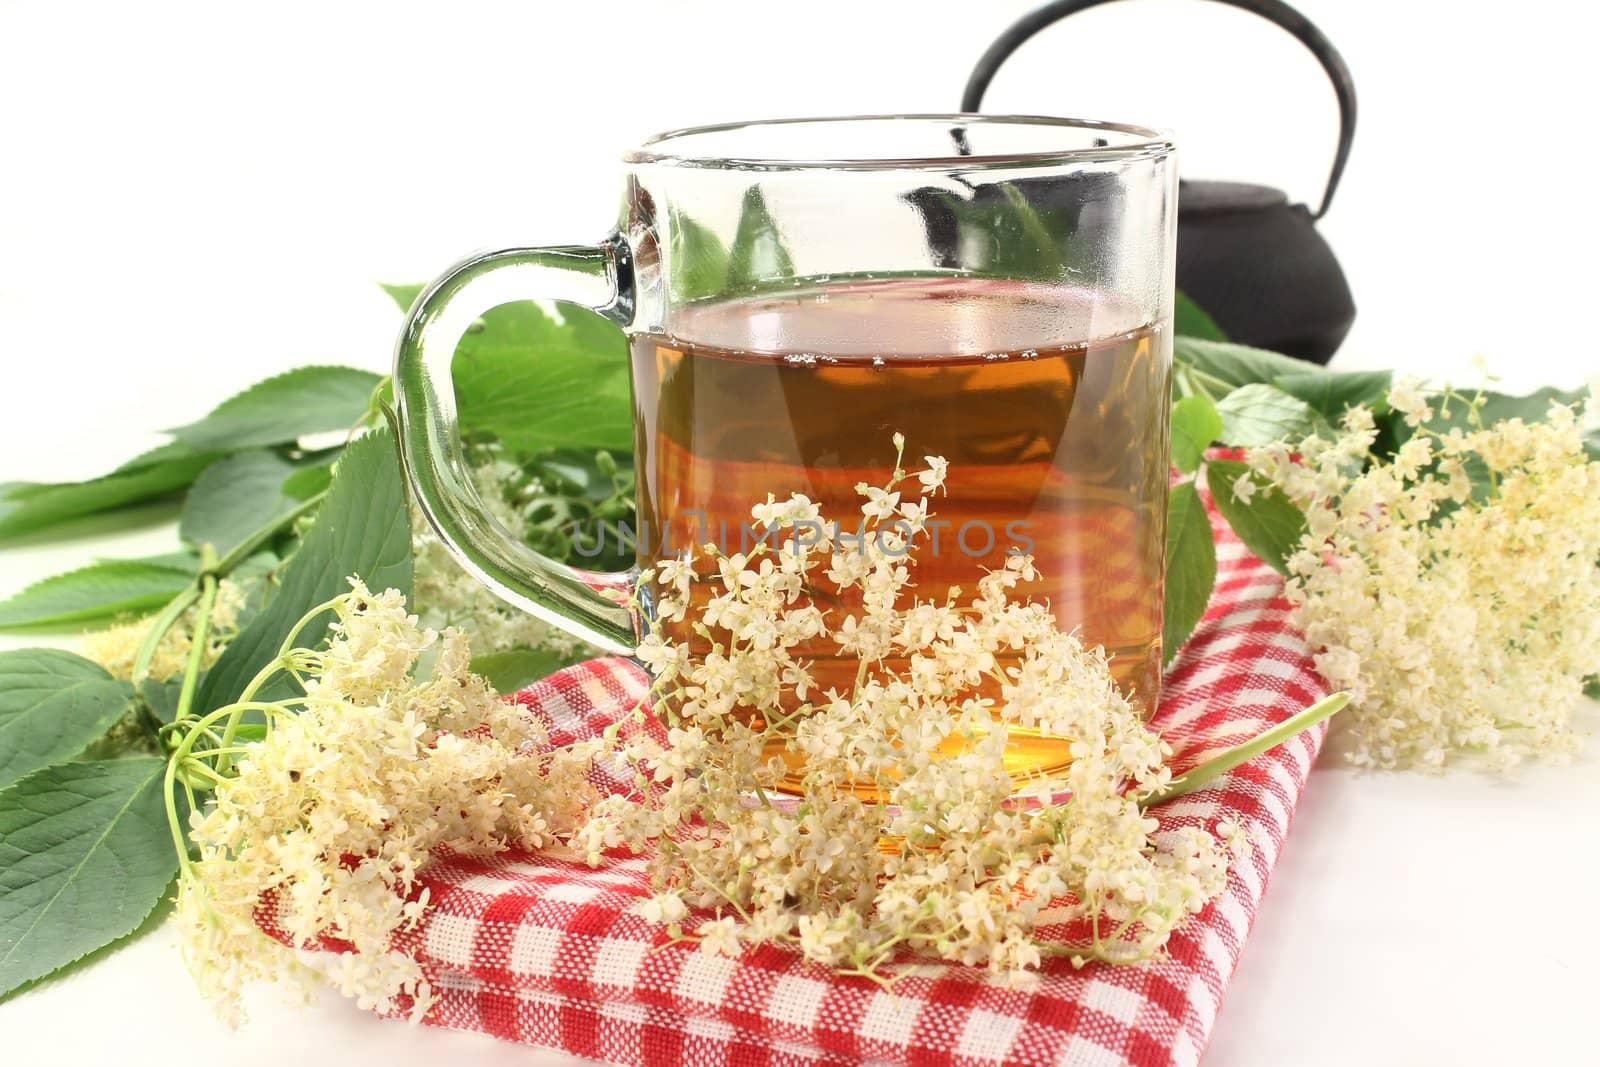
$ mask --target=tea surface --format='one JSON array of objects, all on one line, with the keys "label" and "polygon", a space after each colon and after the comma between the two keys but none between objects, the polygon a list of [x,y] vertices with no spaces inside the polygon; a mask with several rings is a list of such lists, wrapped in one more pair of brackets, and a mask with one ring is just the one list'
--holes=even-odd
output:
[{"label": "tea surface", "polygon": [[[932,538],[919,541],[914,579],[918,597],[942,599],[952,584],[975,593],[977,580],[1014,550],[1034,554],[1041,577],[1017,592],[1049,603],[1064,628],[1077,628],[1085,643],[1104,645],[1115,677],[1146,713],[1153,711],[1160,678],[1170,339],[1161,325],[1135,322],[1077,290],[1018,282],[943,278],[845,283],[686,308],[672,324],[672,336],[639,335],[632,340],[641,533],[653,530],[640,562],[710,538],[737,552],[752,502],[800,491],[819,503],[825,517],[851,526],[860,517],[856,483],[883,484],[894,466],[893,432],[905,434],[907,469],[916,469],[926,454],[949,460],[948,495],[933,498]],[[1018,778],[1065,764],[1067,743],[1014,732],[1007,768]],[[821,687],[849,688],[855,665],[819,657],[813,671]]]}]

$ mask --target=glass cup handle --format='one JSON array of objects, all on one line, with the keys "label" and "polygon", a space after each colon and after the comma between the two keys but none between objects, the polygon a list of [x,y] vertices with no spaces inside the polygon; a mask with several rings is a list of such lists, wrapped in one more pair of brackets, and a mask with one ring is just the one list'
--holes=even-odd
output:
[{"label": "glass cup handle", "polygon": [[633,279],[628,245],[616,234],[600,245],[513,248],[482,253],[462,261],[427,287],[409,310],[396,350],[394,376],[400,448],[417,504],[459,564],[508,603],[607,650],[631,655],[640,636],[633,610],[624,602],[638,572],[599,573],[584,571],[543,556],[511,534],[485,509],[461,445],[451,367],[457,344],[477,317],[500,304],[537,298],[581,304],[624,326],[633,316]]}]

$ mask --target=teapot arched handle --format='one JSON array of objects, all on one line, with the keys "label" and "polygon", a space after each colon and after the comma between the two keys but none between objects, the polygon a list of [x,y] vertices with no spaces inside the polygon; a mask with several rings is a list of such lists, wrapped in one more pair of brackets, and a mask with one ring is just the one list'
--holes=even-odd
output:
[{"label": "teapot arched handle", "polygon": [[[1321,218],[1327,211],[1343,173],[1353,139],[1357,111],[1353,80],[1345,61],[1324,34],[1303,15],[1281,0],[1213,0],[1257,15],[1273,23],[1293,36],[1318,59],[1332,84],[1340,111],[1340,131],[1335,155],[1322,199],[1314,217]],[[1073,14],[1108,3],[1114,0],[1054,0],[1023,16],[990,45],[974,67],[963,94],[961,111],[972,113],[979,111],[983,95],[1002,63],[1021,45],[1042,29]]]}]

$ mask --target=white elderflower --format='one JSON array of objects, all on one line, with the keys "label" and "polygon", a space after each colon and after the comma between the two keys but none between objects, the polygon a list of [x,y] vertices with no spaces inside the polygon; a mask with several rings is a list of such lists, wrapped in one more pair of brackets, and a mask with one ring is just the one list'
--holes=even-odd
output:
[{"label": "white elderflower", "polygon": [[1469,404],[1472,428],[1436,433],[1420,425],[1431,411],[1413,382],[1400,381],[1388,400],[1418,431],[1387,461],[1364,462],[1375,437],[1370,413],[1351,412],[1338,439],[1269,446],[1255,451],[1249,461],[1307,514],[1307,534],[1288,562],[1288,592],[1321,672],[1334,688],[1351,690],[1353,700],[1346,716],[1356,764],[1437,768],[1466,755],[1504,771],[1525,758],[1563,759],[1579,746],[1570,724],[1586,676],[1600,663],[1600,465],[1587,460],[1575,411],[1556,404],[1543,424],[1510,419],[1486,428],[1478,423],[1475,404],[1446,393],[1443,404]]},{"label": "white elderflower", "polygon": [[1408,426],[1417,427],[1431,419],[1434,413],[1420,379],[1412,376],[1399,376],[1393,381],[1387,396],[1387,402],[1393,410],[1401,413]]},{"label": "white elderflower", "polygon": [[[1103,651],[1060,631],[1048,606],[1011,599],[1017,584],[1037,577],[1032,557],[1012,555],[967,597],[959,589],[920,599],[913,588],[918,549],[928,541],[929,496],[944,485],[948,464],[936,456],[915,476],[899,466],[886,484],[858,486],[864,519],[855,533],[817,539],[768,538],[746,554],[726,555],[713,546],[654,577],[678,604],[693,604],[681,626],[670,620],[646,639],[638,655],[654,673],[653,707],[667,729],[664,747],[636,738],[629,749],[646,802],[618,797],[600,801],[593,822],[652,855],[659,895],[645,913],[675,924],[692,904],[718,913],[683,935],[725,954],[762,941],[790,944],[818,962],[873,974],[900,948],[1005,970],[1036,966],[1045,950],[1033,936],[1045,907],[1065,902],[1085,933],[1064,949],[1085,959],[1138,960],[1158,951],[1176,926],[1223,890],[1227,850],[1207,833],[1160,833],[1139,802],[1171,783],[1167,746],[1146,726],[1112,680]],[[1019,803],[1004,763],[1009,733],[1020,727],[1071,740],[1074,760],[1057,778],[1029,783],[1033,800]],[[771,532],[788,522],[819,520],[811,501],[798,497],[756,504],[751,515]],[[812,672],[822,656],[856,664],[854,685],[819,691]]]},{"label": "white elderflower", "polygon": [[[460,630],[424,631],[396,591],[374,594],[355,581],[353,591],[333,604],[338,617],[326,649],[290,652],[306,693],[271,708],[266,737],[237,751],[184,747],[228,731],[237,717],[227,708],[193,731],[177,751],[175,768],[214,786],[210,803],[192,814],[189,832],[200,858],[183,862],[178,913],[187,958],[199,984],[226,1013],[237,1014],[241,989],[252,980],[323,978],[367,1006],[391,1010],[397,996],[408,996],[418,1017],[433,998],[416,962],[391,948],[394,935],[420,921],[429,901],[416,892],[416,877],[436,848],[468,853],[542,848],[579,830],[595,794],[586,777],[592,754],[586,747],[547,752],[541,726],[469,672],[470,651]],[[328,937],[347,943],[350,952],[329,955],[314,974],[293,950],[269,939],[256,926],[257,909],[274,904],[276,922],[293,944],[311,946]],[[418,677],[417,660],[426,649],[438,650],[431,675]]]},{"label": "white elderflower", "polygon": [[702,923],[695,931],[702,950],[710,954],[719,954],[733,957],[738,956],[741,951],[741,942],[739,926],[736,920],[730,916]]}]

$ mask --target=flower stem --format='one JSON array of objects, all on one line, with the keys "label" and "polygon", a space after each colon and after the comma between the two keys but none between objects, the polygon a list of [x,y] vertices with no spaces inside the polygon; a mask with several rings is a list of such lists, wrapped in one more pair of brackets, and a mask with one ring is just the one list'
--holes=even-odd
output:
[{"label": "flower stem", "polygon": [[191,867],[186,837],[176,807],[176,788],[180,783],[184,786],[192,810],[196,803],[187,777],[180,780],[179,771],[189,756],[197,740],[207,733],[207,728],[220,719],[234,713],[236,706],[228,705],[213,711],[192,723],[169,756],[165,772],[163,793],[169,828],[179,860],[181,874],[187,875]]},{"label": "flower stem", "polygon": [[201,574],[199,582],[199,599],[191,632],[191,643],[175,714],[176,719],[186,718],[190,713],[200,674],[209,636],[210,617],[218,595],[220,581],[213,567],[215,560],[214,552],[210,545],[203,545],[201,551]]},{"label": "flower stem", "polygon": [[168,632],[202,595],[198,582],[186,587],[171,600],[153,620],[136,654],[132,671],[132,682],[137,690],[148,677],[151,665],[157,651]]},{"label": "flower stem", "polygon": [[1327,697],[1249,741],[1228,750],[1174,779],[1165,787],[1155,791],[1140,800],[1141,806],[1148,807],[1196,791],[1222,775],[1254,757],[1279,745],[1308,728],[1328,718],[1347,705],[1349,694],[1340,691]]},{"label": "flower stem", "polygon": [[[227,576],[264,544],[276,536],[289,525],[321,504],[326,495],[325,490],[303,502],[295,508],[257,529],[221,558],[202,555],[200,571],[195,582],[186,587],[167,603],[153,620],[136,655],[132,672],[132,682],[137,689],[146,679],[157,651],[168,632],[191,607],[202,598],[207,578],[218,580]],[[186,681],[196,673],[192,664]]]}]

